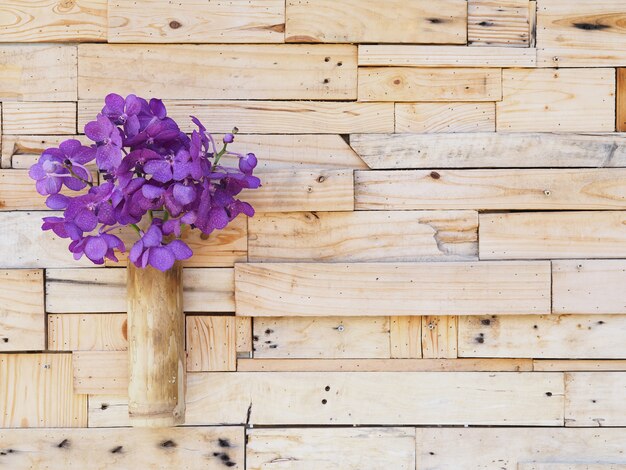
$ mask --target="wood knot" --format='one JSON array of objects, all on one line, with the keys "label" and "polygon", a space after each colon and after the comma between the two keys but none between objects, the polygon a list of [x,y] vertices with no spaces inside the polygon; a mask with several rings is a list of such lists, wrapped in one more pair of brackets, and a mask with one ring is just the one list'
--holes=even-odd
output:
[{"label": "wood knot", "polygon": [[172,440],[166,440],[160,443],[160,445],[161,447],[166,448],[170,448],[177,447],[177,444]]},{"label": "wood knot", "polygon": [[434,179],[438,179],[440,178],[440,174],[438,172],[434,171],[433,170],[430,174],[430,177]]},{"label": "wood knot", "polygon": [[174,20],[169,23],[170,28],[175,29],[177,29],[181,27],[182,25],[181,23],[175,20]]},{"label": "wood knot", "polygon": [[317,178],[317,182],[319,183],[323,183],[326,179],[326,177],[322,175],[321,175]]}]

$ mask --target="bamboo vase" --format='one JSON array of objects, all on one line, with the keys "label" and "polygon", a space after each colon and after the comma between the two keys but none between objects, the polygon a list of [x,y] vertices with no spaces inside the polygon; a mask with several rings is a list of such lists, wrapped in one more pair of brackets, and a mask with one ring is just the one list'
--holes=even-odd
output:
[{"label": "bamboo vase", "polygon": [[127,280],[129,356],[129,415],[132,426],[153,427],[173,426],[184,423],[185,405],[184,399],[185,393],[185,323],[182,300],[182,266],[178,263],[165,273],[150,267],[141,270],[129,262]]}]

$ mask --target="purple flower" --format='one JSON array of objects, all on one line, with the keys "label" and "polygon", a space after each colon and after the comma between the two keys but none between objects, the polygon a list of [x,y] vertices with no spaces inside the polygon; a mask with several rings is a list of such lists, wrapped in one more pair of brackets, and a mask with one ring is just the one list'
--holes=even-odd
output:
[{"label": "purple flower", "polygon": [[84,254],[95,264],[104,264],[104,257],[116,262],[118,261],[114,251],[116,249],[122,252],[125,252],[125,247],[121,239],[116,236],[107,233],[103,233],[95,236],[91,235],[72,242],[69,247],[76,260],[80,259]]},{"label": "purple flower", "polygon": [[144,268],[149,265],[161,271],[165,271],[171,268],[177,260],[189,259],[192,255],[191,249],[181,240],[177,239],[163,245],[163,233],[159,225],[161,221],[160,219],[154,219],[153,223],[138,241],[133,246],[130,251],[129,256],[130,261],[139,267]]},{"label": "purple flower", "polygon": [[122,158],[122,138],[119,130],[108,118],[99,113],[96,120],[88,123],[85,127],[85,135],[97,144],[96,153],[96,161],[100,169],[106,171],[111,172],[120,165]]},{"label": "purple flower", "polygon": [[58,194],[63,185],[75,191],[82,190],[91,179],[91,175],[84,165],[93,160],[95,153],[93,149],[83,146],[77,139],[70,139],[60,144],[59,148],[49,148],[44,151],[38,162],[30,167],[29,176],[36,181],[36,190],[42,195]]}]

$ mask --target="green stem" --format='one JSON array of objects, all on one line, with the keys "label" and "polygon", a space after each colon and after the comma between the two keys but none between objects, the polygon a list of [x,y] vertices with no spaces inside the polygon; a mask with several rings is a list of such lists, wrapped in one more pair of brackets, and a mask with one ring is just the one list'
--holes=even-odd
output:
[{"label": "green stem", "polygon": [[222,156],[226,153],[227,146],[226,142],[223,147],[219,153],[216,156],[215,160],[213,164],[214,166],[217,165],[217,164]]},{"label": "green stem", "polygon": [[135,224],[130,224],[131,227],[136,230],[137,233],[140,234],[140,228]]}]

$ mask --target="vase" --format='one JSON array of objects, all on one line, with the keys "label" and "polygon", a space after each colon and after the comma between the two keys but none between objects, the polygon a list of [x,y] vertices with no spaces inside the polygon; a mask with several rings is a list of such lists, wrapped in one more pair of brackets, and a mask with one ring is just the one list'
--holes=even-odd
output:
[{"label": "vase", "polygon": [[182,266],[178,262],[168,271],[162,272],[151,267],[141,269],[128,262],[127,283],[129,358],[129,417],[132,426],[159,427],[172,426],[184,423],[185,405],[185,319],[183,309]]}]

